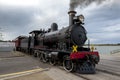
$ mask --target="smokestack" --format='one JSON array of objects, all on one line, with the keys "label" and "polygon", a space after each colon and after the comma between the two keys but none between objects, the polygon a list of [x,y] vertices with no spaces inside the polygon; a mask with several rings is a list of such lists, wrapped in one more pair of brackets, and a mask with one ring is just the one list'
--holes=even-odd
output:
[{"label": "smokestack", "polygon": [[74,24],[73,19],[76,13],[76,11],[70,11],[68,12],[69,16],[69,26],[73,25]]}]

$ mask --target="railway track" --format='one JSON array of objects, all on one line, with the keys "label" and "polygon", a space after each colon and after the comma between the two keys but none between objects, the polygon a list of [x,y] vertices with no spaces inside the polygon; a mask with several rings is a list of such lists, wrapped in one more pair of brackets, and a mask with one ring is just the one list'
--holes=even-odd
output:
[{"label": "railway track", "polygon": [[105,70],[99,69],[95,69],[98,71],[103,72],[109,74],[120,77],[120,74],[113,72]]},{"label": "railway track", "polygon": [[[85,80],[92,80],[90,79],[78,74],[79,73],[70,73],[81,78]],[[63,67],[61,66],[58,67],[58,68],[63,71],[64,71]]]},{"label": "railway track", "polygon": [[97,69],[96,67],[96,71],[98,71],[106,73],[117,76],[120,76],[119,68],[112,67],[107,65],[100,65]]},{"label": "railway track", "polygon": [[73,75],[83,78],[85,80],[93,80],[91,79],[90,79],[77,73],[73,73]]},{"label": "railway track", "polygon": [[[113,71],[113,72],[108,70],[104,70],[102,69],[106,66],[104,65],[100,65],[103,66],[96,69],[96,73],[94,74],[81,74],[77,72],[73,73],[66,72],[63,68],[62,66],[58,66],[57,64],[57,66],[53,66],[48,63],[42,63],[44,64],[42,65],[47,64],[51,67],[49,71],[49,75],[52,75],[52,78],[56,77],[56,74],[58,76],[62,75],[60,76],[68,77],[68,79],[67,80],[78,80],[76,79],[82,80],[119,80],[120,78],[120,74],[117,73]],[[112,67],[107,65],[106,67],[111,67],[114,71],[114,68]],[[61,80],[62,78],[57,79],[59,78],[55,79],[56,80]],[[37,60],[40,58],[33,58]],[[65,77],[64,80],[66,80],[66,79]],[[73,78],[70,77],[73,76]],[[47,70],[46,73],[48,72]],[[74,77],[75,79],[73,79]]]},{"label": "railway track", "polygon": [[104,59],[100,59],[103,60],[114,62],[117,63],[115,62],[120,62],[120,60],[116,60]]},{"label": "railway track", "polygon": [[[99,70],[97,70],[95,74],[85,74],[73,73],[73,75],[75,75],[84,79],[85,80],[114,80],[112,79],[116,80],[119,80],[120,76],[117,74],[111,72]],[[109,76],[111,79],[105,78]],[[107,75],[107,76],[106,77],[106,75]]]},{"label": "railway track", "polygon": [[[74,73],[68,73],[69,74],[71,74],[80,78],[80,80],[82,79],[83,80],[119,80],[120,78],[120,74],[116,73],[114,70],[114,67],[109,66],[108,65],[104,66],[106,65],[101,65],[102,67],[98,68],[96,66],[97,70],[96,68],[96,73],[94,74],[81,74],[76,72]],[[62,66],[57,66],[59,65],[55,66],[52,66],[51,64],[51,68],[55,68],[57,72],[58,69],[63,70],[61,71],[67,74],[67,72],[64,70]],[[105,71],[104,69],[103,71],[104,67],[108,67]],[[111,72],[109,68],[110,67],[112,68],[110,69],[113,69]],[[57,75],[55,74],[57,73],[53,74],[53,75]],[[44,64],[46,64],[45,62]],[[113,60],[113,62],[114,62],[114,61]],[[48,64],[48,63],[47,62],[47,64]],[[49,65],[50,65],[50,64],[49,63]],[[51,69],[51,71],[52,71],[52,70]],[[58,73],[59,75],[59,72]]]},{"label": "railway track", "polygon": [[118,59],[116,60],[114,60],[102,59],[100,63],[97,65],[96,70],[102,72],[106,73],[117,76],[120,76],[120,64]]},{"label": "railway track", "polygon": [[[84,80],[114,80],[112,79],[116,80],[119,80],[120,79],[120,75],[116,73],[107,71],[108,70],[104,71],[106,70],[96,69],[96,73],[94,74],[81,74],[76,72],[74,73],[70,73],[81,78]],[[63,67],[59,66],[58,68],[64,71]]]}]

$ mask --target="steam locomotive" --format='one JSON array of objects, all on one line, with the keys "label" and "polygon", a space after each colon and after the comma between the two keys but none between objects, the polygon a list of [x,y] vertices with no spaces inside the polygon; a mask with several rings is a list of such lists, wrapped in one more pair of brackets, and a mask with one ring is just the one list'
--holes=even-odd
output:
[{"label": "steam locomotive", "polygon": [[27,37],[25,36],[21,36],[17,37],[15,42],[17,51],[22,51],[31,54],[35,57],[39,57],[42,62],[48,62],[52,65],[57,65],[55,64],[62,65],[66,71],[71,72],[78,71],[82,73],[95,73],[95,66],[99,61],[99,53],[96,51],[91,51],[90,48],[87,48],[83,47],[87,39],[86,33],[87,35],[87,33],[83,25],[84,25],[84,17],[83,15],[75,16],[76,12],[74,11],[70,11],[68,12],[69,16],[69,26],[58,30],[58,25],[55,23],[52,24],[50,29],[47,30],[47,31],[40,29],[42,30],[34,30],[30,32],[31,36]]}]

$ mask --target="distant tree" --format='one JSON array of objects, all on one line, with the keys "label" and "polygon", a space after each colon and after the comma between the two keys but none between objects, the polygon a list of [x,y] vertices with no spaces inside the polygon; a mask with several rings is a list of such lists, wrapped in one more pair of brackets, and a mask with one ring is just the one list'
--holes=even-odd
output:
[{"label": "distant tree", "polygon": [[120,45],[120,43],[117,43],[117,45]]}]

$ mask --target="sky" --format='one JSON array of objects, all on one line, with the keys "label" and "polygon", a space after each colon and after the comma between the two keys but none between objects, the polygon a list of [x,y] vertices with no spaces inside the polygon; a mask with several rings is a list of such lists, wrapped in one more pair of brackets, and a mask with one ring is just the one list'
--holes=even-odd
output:
[{"label": "sky", "polygon": [[[3,40],[12,40],[16,38],[16,37],[20,35],[24,35],[28,36],[29,35],[28,33],[33,30],[46,29],[46,30],[50,27],[53,22],[56,22],[58,25],[59,29],[63,28],[61,27],[67,27],[68,25],[69,15],[68,17],[69,6],[70,0],[0,0],[0,33],[2,33],[2,36]],[[82,8],[79,6],[75,9],[77,13],[77,15],[83,14],[85,17],[85,23],[84,27],[86,28],[87,32],[88,39],[92,42],[90,43],[95,43],[100,44],[105,43],[107,44],[120,43],[120,0],[106,0],[100,4],[92,3],[86,7],[82,7]]]}]

